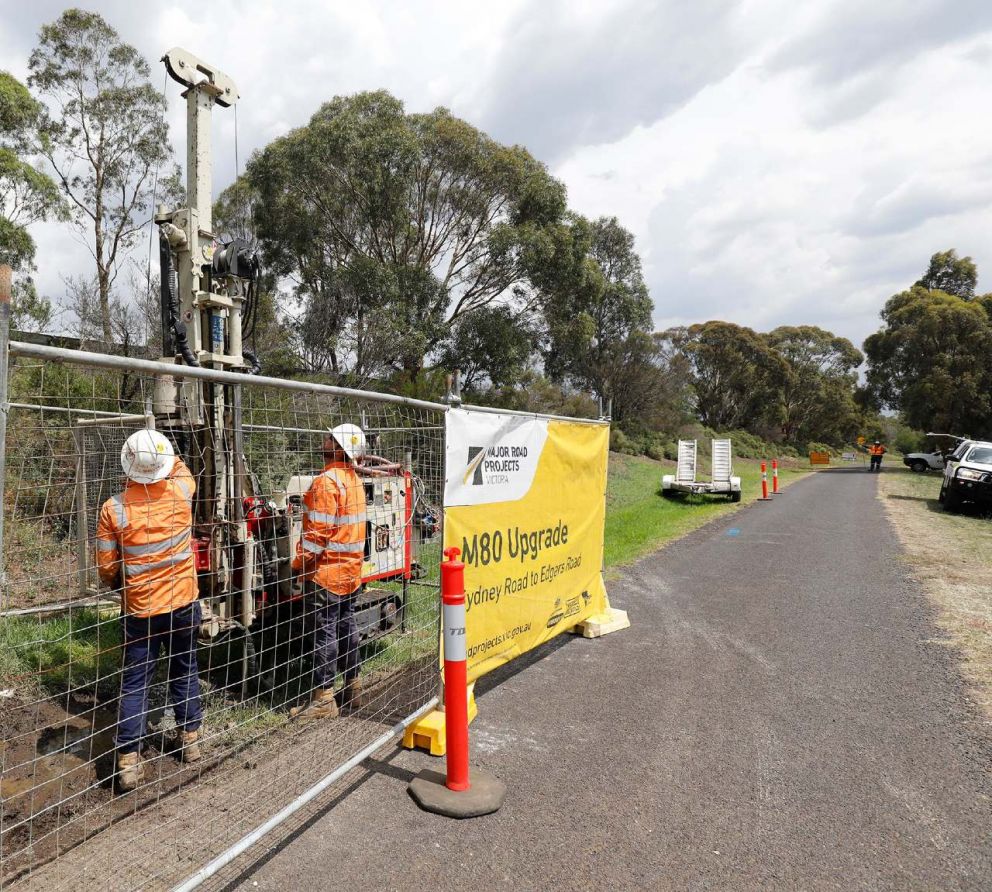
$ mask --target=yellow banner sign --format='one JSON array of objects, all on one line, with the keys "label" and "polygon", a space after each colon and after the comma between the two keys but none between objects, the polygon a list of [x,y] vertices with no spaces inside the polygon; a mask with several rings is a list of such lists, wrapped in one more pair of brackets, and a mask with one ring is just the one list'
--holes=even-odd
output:
[{"label": "yellow banner sign", "polygon": [[468,678],[472,681],[608,607],[602,569],[609,426],[449,409],[447,423],[444,546],[460,548],[466,570]]}]

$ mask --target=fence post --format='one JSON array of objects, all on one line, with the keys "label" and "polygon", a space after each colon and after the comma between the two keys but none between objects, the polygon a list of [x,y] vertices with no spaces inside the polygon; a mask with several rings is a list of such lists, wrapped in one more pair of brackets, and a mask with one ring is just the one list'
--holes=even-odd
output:
[{"label": "fence post", "polygon": [[[408,528],[405,530],[406,546],[409,550],[405,563],[410,571],[403,574],[400,613],[400,626],[401,632],[406,633],[407,608],[409,593],[410,574],[416,555],[413,547],[414,527],[415,519],[410,510],[406,512]],[[410,488],[413,484],[413,453],[411,449],[405,449],[403,465],[405,475],[406,506],[412,505],[414,501]]]},{"label": "fence post", "polygon": [[6,607],[8,598],[5,565],[4,538],[4,525],[6,480],[5,473],[6,433],[8,409],[8,354],[12,291],[12,268],[8,265],[0,263],[0,606]]}]

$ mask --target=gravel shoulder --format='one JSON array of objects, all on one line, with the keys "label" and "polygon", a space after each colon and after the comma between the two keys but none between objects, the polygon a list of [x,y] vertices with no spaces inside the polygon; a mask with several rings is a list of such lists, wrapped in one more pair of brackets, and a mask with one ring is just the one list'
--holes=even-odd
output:
[{"label": "gravel shoulder", "polygon": [[966,505],[957,514],[944,511],[937,498],[942,478],[938,473],[918,474],[900,469],[879,476],[879,497],[904,549],[914,578],[920,582],[937,611],[938,624],[961,672],[970,684],[972,697],[992,723],[992,562],[992,524],[988,515],[976,506]]}]

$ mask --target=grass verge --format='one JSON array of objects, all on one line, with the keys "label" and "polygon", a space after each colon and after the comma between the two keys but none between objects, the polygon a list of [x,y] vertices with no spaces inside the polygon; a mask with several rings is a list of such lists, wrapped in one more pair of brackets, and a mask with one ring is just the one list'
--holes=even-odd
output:
[{"label": "grass verge", "polygon": [[921,582],[938,611],[938,623],[947,635],[947,642],[960,654],[960,669],[972,688],[975,699],[988,717],[992,720],[992,590],[988,584],[992,573],[992,523],[978,510],[965,508],[959,515],[945,512],[937,500],[941,479],[937,474],[915,474],[906,469],[891,469],[879,476],[879,495],[904,548],[915,578]]}]

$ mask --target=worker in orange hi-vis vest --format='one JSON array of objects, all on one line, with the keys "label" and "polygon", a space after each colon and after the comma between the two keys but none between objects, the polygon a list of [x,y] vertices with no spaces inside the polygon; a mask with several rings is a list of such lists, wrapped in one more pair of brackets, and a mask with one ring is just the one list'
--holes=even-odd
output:
[{"label": "worker in orange hi-vis vest", "polygon": [[875,440],[873,444],[869,446],[870,462],[870,471],[880,471],[883,457],[887,450],[879,440]]},{"label": "worker in orange hi-vis vest", "polygon": [[314,480],[303,499],[302,534],[292,566],[294,571],[305,575],[307,597],[316,614],[314,665],[315,689],[309,705],[291,713],[302,718],[334,717],[339,713],[334,690],[337,673],[342,673],[344,683],[341,694],[341,707],[355,710],[363,705],[360,682],[359,636],[355,613],[355,602],[360,589],[366,537],[366,502],[364,486],[354,467],[366,451],[366,438],[361,428],[353,424],[341,424],[329,431],[323,442],[324,469]]},{"label": "worker in orange hi-vis vest", "polygon": [[141,430],[129,436],[122,449],[121,463],[128,480],[125,490],[107,500],[101,508],[97,529],[96,561],[101,579],[108,585],[123,587],[122,606],[123,668],[116,740],[118,788],[132,791],[145,777],[139,754],[146,730],[148,693],[161,648],[169,655],[169,701],[175,712],[177,725],[173,744],[181,761],[190,762],[200,760],[199,730],[202,720],[195,637],[201,620],[195,565],[191,543],[193,497],[196,485],[187,466],[175,454],[169,439],[157,431]]}]

